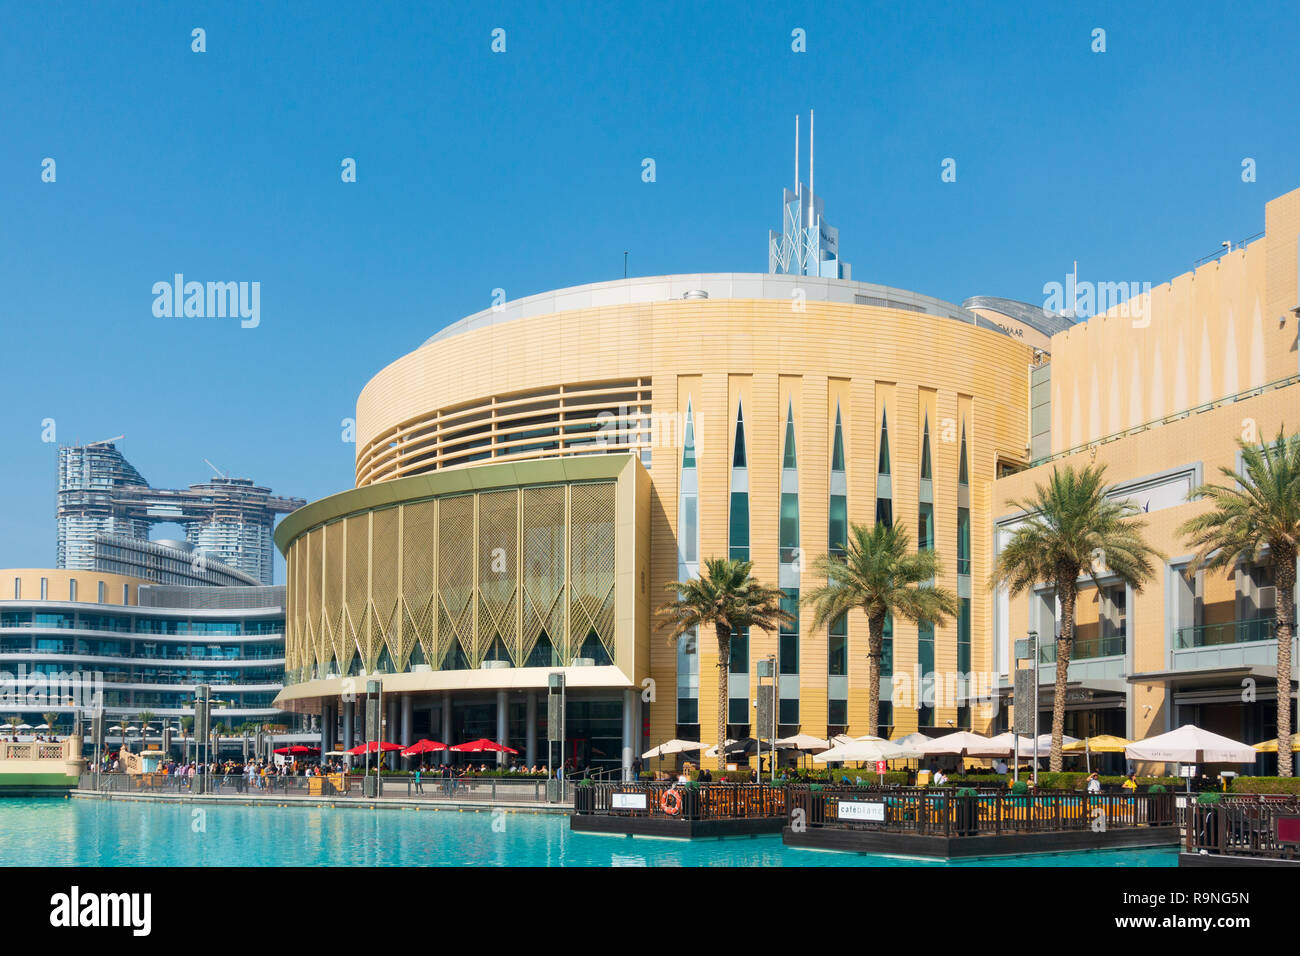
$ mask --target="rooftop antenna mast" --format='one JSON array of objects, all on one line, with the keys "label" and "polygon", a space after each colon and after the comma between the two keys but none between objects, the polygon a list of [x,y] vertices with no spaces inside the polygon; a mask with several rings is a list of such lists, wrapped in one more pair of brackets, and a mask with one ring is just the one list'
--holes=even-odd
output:
[{"label": "rooftop antenna mast", "polygon": [[799,143],[799,126],[800,118],[797,113],[795,128],[795,173],[794,180],[796,184],[796,191],[800,213],[800,217],[799,228],[802,229],[803,208],[802,201],[801,186],[799,176],[799,164],[800,160]]}]

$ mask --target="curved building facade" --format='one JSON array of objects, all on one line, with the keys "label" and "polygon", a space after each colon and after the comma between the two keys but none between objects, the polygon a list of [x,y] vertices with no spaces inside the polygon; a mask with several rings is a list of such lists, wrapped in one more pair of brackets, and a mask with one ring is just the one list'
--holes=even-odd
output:
[{"label": "curved building facade", "polygon": [[[990,607],[973,581],[988,580],[991,482],[1029,461],[1029,378],[1035,350],[972,311],[913,293],[870,284],[803,276],[725,274],[631,279],[545,293],[460,320],[378,373],[360,394],[357,413],[357,489],[311,504],[283,521],[276,538],[288,562],[287,678],[281,705],[330,714],[342,705],[341,734],[349,735],[359,712],[343,699],[377,675],[389,700],[390,740],[429,733],[460,741],[476,727],[533,753],[546,735],[543,697],[550,672],[566,672],[572,707],[586,700],[595,716],[567,721],[575,763],[616,762],[672,736],[712,742],[717,702],[717,650],[710,638],[669,643],[653,626],[652,611],[669,596],[668,584],[696,574],[703,559],[720,554],[750,559],[760,580],[783,588],[795,610],[813,558],[841,546],[849,522],[889,521],[907,526],[915,543],[941,552],[944,584],[962,598],[959,618],[931,631],[897,621],[892,628],[881,728],[866,727],[866,620],[860,613],[815,634],[804,615],[780,633],[737,635],[729,665],[731,735],[749,734],[759,661],[775,662],[781,734],[896,731],[986,723],[964,683],[945,696],[932,675],[977,671],[989,654]],[[896,694],[901,675],[917,673],[915,693]]]}]

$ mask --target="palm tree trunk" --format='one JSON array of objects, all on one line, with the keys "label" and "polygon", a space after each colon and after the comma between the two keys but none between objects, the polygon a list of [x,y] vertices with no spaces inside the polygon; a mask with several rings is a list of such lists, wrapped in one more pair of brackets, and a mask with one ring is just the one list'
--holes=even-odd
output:
[{"label": "palm tree trunk", "polygon": [[731,631],[729,627],[717,626],[716,630],[719,652],[718,709],[718,742],[717,771],[725,771],[726,756],[725,751],[727,719],[729,706],[729,690],[728,681],[729,675]]},{"label": "palm tree trunk", "polygon": [[879,721],[881,663],[883,652],[883,637],[885,614],[869,618],[868,679],[868,734],[878,735]]},{"label": "palm tree trunk", "polygon": [[1291,704],[1292,644],[1295,631],[1294,620],[1296,574],[1295,570],[1296,552],[1275,551],[1270,559],[1276,587],[1275,630],[1277,642],[1277,731],[1279,776],[1288,777],[1293,775]]},{"label": "palm tree trunk", "polygon": [[[1049,769],[1053,773],[1061,773],[1063,760],[1062,741],[1063,737],[1069,662],[1075,627],[1075,613],[1077,593],[1077,575],[1067,572],[1058,579],[1057,586],[1061,599],[1061,621],[1060,634],[1057,640],[1057,653]],[[1036,660],[1034,666],[1039,666]]]}]

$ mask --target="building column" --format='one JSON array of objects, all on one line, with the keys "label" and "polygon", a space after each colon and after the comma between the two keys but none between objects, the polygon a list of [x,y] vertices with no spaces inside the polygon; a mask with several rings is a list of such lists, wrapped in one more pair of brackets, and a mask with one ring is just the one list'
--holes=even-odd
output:
[{"label": "building column", "polygon": [[[508,699],[506,690],[497,690],[497,727],[496,742],[503,746],[507,745],[508,725]],[[505,764],[506,753],[498,752],[496,761],[499,768]]]},{"label": "building column", "polygon": [[[414,742],[412,738],[413,718],[413,697],[409,694],[401,696],[401,734],[400,741],[403,747],[410,747]],[[406,758],[406,765],[409,770],[412,758]]]},{"label": "building column", "polygon": [[624,694],[623,706],[622,755],[622,780],[626,782],[632,780],[632,762],[634,754],[634,728],[637,693],[634,689],[625,689]]},{"label": "building column", "polygon": [[532,768],[536,764],[537,726],[537,694],[530,690],[526,696],[526,739],[525,762],[528,767]]},{"label": "building column", "polygon": [[[442,705],[441,730],[441,742],[450,747],[460,742],[453,739],[452,718],[452,699],[450,693],[443,694]],[[452,761],[451,751],[446,751],[443,756],[449,765]]]},{"label": "building column", "polygon": [[345,700],[343,704],[343,746],[344,750],[351,750],[355,744],[353,738],[355,700]]}]

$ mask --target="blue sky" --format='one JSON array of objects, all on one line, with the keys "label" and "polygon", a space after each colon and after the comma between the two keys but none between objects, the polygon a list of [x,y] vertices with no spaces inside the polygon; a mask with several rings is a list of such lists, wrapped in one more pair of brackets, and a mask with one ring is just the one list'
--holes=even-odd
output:
[{"label": "blue sky", "polygon": [[[497,286],[511,297],[621,276],[626,249],[632,274],[766,270],[766,230],[779,227],[781,188],[792,184],[794,114],[817,110],[817,187],[856,277],[959,301],[977,293],[1041,301],[1044,282],[1060,281],[1078,258],[1081,279],[1164,282],[1219,246],[1262,231],[1264,202],[1299,185],[1300,20],[1290,4],[1070,4],[612,4],[286,3],[7,4],[0,18],[0,408],[0,567],[54,564],[56,445],[41,442],[43,419],[54,419],[60,443],[126,434],[119,447],[155,486],[185,486],[210,474],[204,461],[310,500],[351,486],[353,447],[339,438],[360,389],[376,371],[452,320],[487,307]],[[155,318],[151,286],[180,272],[195,280],[261,282],[261,325],[243,330],[236,319]],[[357,159],[357,183],[340,182],[342,158]],[[940,182],[943,158],[957,160],[957,182]],[[641,182],[642,158],[655,158],[657,182]],[[506,30],[506,53],[491,53],[491,30]],[[1256,160],[1257,182],[1241,182],[1242,158]],[[191,52],[192,28],[206,30],[206,53]],[[793,29],[806,30],[807,53],[791,51]],[[56,160],[56,182],[41,182],[43,158]],[[1106,53],[1091,51],[1093,29],[1106,30]]]}]

